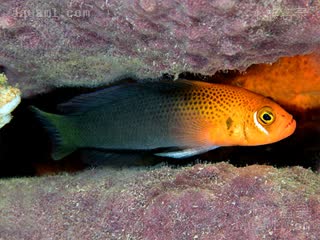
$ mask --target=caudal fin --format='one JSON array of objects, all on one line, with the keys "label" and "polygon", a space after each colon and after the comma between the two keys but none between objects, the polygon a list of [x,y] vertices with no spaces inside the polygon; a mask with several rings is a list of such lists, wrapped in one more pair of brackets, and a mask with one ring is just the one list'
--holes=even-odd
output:
[{"label": "caudal fin", "polygon": [[29,108],[34,112],[37,117],[47,130],[49,134],[52,141],[52,153],[51,155],[54,160],[59,160],[65,157],[75,151],[77,147],[72,138],[72,134],[70,123],[67,118],[61,115],[47,113],[33,106]]}]

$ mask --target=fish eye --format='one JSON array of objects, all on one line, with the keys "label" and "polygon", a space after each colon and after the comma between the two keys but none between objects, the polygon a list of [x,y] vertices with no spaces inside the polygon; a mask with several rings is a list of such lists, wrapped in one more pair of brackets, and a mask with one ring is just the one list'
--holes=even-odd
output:
[{"label": "fish eye", "polygon": [[275,117],[271,108],[269,107],[263,107],[258,113],[258,119],[261,124],[265,125],[269,125],[273,123],[275,119]]}]

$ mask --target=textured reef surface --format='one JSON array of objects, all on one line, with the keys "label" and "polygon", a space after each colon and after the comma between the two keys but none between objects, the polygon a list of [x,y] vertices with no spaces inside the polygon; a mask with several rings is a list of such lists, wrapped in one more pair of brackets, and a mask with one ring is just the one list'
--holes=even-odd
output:
[{"label": "textured reef surface", "polygon": [[271,167],[254,165],[242,168],[236,168],[226,163],[204,165],[200,164],[179,169],[173,169],[166,167],[145,170],[133,169],[120,170],[100,169],[90,170],[74,175],[61,175],[48,177],[12,179],[0,183],[0,239],[7,239],[160,239],[318,239],[320,231],[320,190],[319,186],[320,176],[308,170],[298,167],[278,169]]},{"label": "textured reef surface", "polygon": [[244,70],[253,63],[274,62],[279,56],[289,56],[311,52],[319,47],[320,39],[320,1],[273,0],[269,1],[257,1],[247,0],[243,1],[227,0],[220,1],[144,0],[125,1],[107,0],[75,0],[47,1],[33,0],[26,1],[16,0],[3,0],[0,7],[0,64],[5,68],[11,82],[18,83],[23,95],[28,96],[47,91],[55,87],[84,85],[90,86],[108,83],[124,75],[134,75],[139,78],[160,77],[163,73],[176,74],[183,72],[191,72],[212,75],[218,70],[234,69]]}]

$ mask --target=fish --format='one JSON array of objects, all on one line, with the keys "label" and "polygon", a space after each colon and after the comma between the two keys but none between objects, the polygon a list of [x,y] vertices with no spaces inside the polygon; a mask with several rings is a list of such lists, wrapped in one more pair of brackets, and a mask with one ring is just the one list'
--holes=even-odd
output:
[{"label": "fish", "polygon": [[251,146],[267,144],[279,141],[289,136],[295,131],[296,123],[292,116],[276,103],[268,98],[245,89],[235,86],[180,79],[173,81],[138,83],[129,83],[106,88],[74,97],[69,101],[58,105],[59,114],[45,112],[33,106],[31,108],[47,130],[52,140],[52,159],[57,160],[62,159],[76,150],[85,148],[100,149],[106,152],[119,151],[150,151],[157,156],[175,158],[185,158],[204,153],[222,146]]}]

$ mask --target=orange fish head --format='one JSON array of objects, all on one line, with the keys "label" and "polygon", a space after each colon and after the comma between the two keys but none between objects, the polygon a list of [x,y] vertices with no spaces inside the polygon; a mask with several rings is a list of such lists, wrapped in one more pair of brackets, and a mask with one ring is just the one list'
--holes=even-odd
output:
[{"label": "orange fish head", "polygon": [[274,102],[264,97],[263,101],[253,104],[255,106],[250,106],[252,114],[249,115],[252,120],[246,121],[244,128],[245,138],[247,142],[247,145],[260,145],[267,144],[279,141],[291,135],[295,130],[296,126],[296,122],[291,115],[287,112],[280,106]]}]

